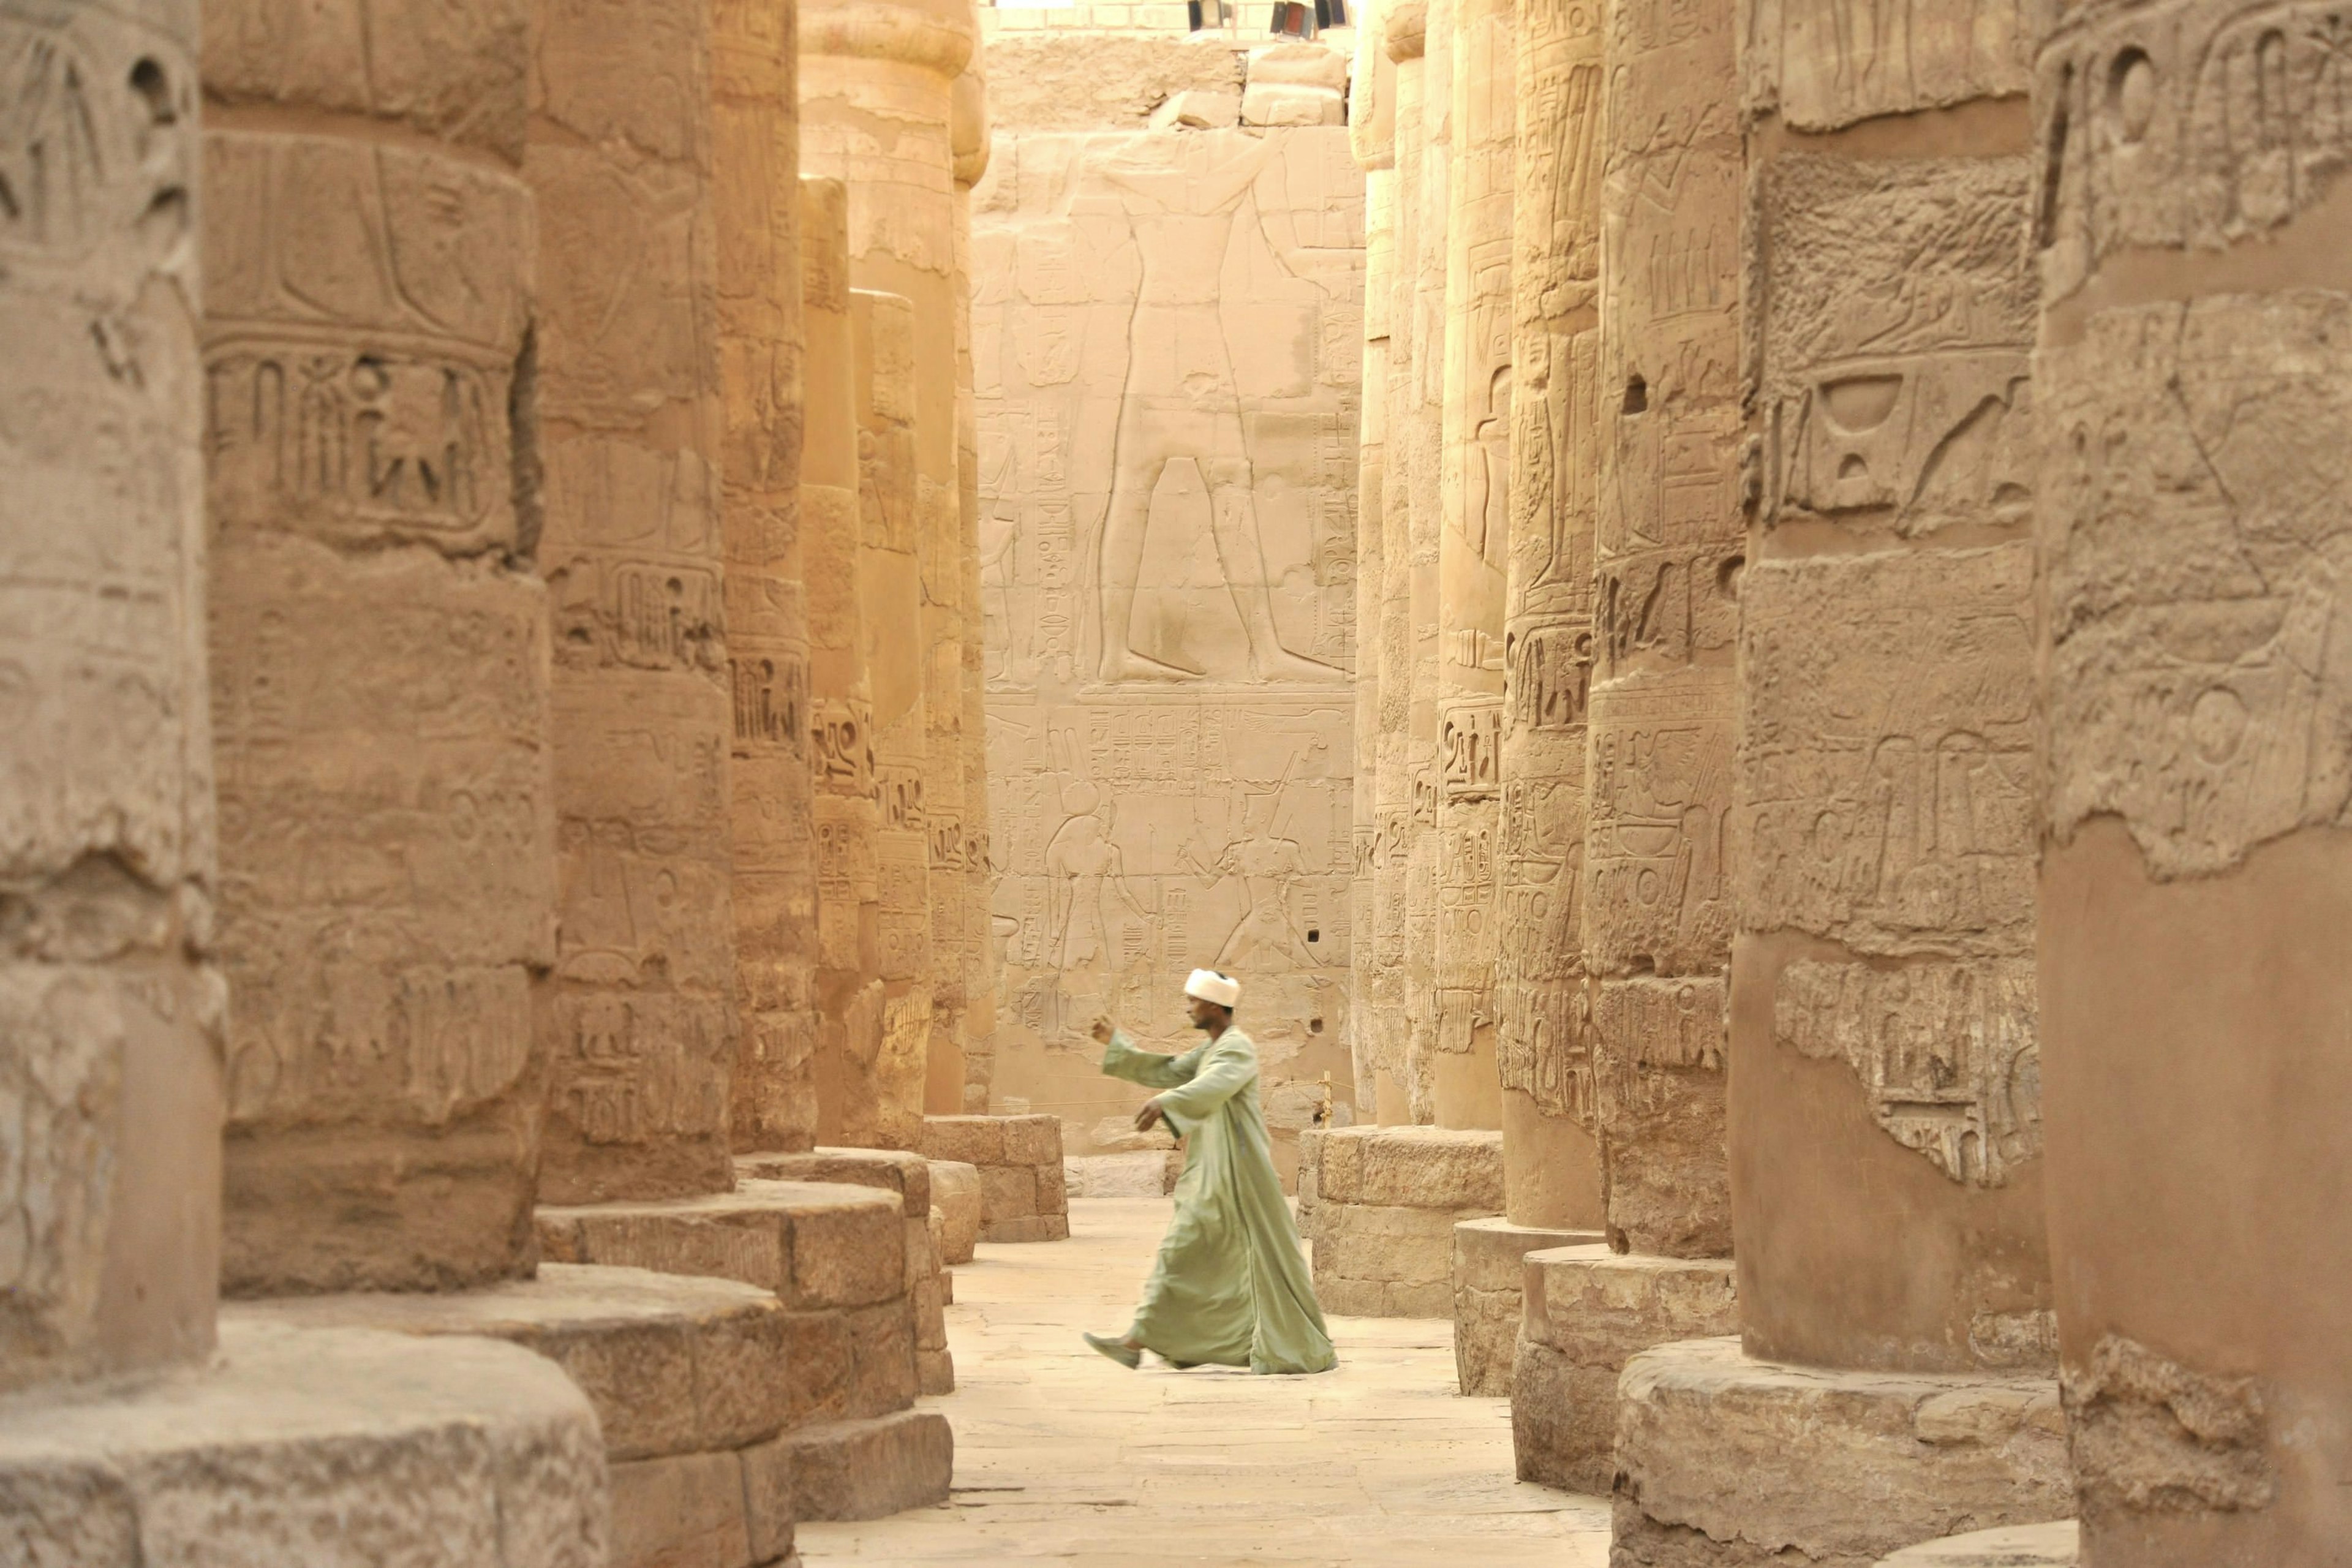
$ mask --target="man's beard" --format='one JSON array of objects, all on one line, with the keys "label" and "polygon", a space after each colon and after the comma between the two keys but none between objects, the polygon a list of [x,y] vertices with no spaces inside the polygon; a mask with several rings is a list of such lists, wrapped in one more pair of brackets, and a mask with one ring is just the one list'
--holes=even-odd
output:
[{"label": "man's beard", "polygon": [[1212,1017],[1206,1016],[1195,1016],[1192,1020],[1192,1026],[1198,1030],[1206,1031],[1214,1026],[1215,1020]]}]

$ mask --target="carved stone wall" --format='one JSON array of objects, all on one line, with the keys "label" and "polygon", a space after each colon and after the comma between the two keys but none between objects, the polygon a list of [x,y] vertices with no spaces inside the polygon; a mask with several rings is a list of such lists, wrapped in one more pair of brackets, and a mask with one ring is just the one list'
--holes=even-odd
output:
[{"label": "carved stone wall", "polygon": [[1437,735],[1436,1115],[1441,1125],[1500,1127],[1494,994],[1500,816],[1506,572],[1510,522],[1513,162],[1517,122],[1512,0],[1455,0],[1453,7],[1452,129],[1445,227],[1444,339],[1439,485]]},{"label": "carved stone wall", "polygon": [[1586,731],[1593,633],[1591,582],[1596,468],[1594,402],[1602,128],[1601,18],[1596,8],[1565,0],[1525,0],[1517,13],[1516,198],[1513,234],[1509,528],[1503,656],[1507,690],[1502,712],[1502,785],[1496,942],[1498,1074],[1503,1094],[1510,1217],[1525,1225],[1597,1225],[1602,1217],[1580,936],[1584,893]]},{"label": "carved stone wall", "polygon": [[877,827],[872,708],[858,573],[861,474],[855,342],[850,315],[846,191],[838,180],[803,177],[800,225],[804,341],[804,453],[800,482],[801,531],[810,639],[813,825],[815,840],[817,966],[814,986],[817,1022],[812,1076],[816,1095],[817,1142],[835,1145],[846,1141],[845,1077],[851,1064],[871,1063],[878,1057],[882,1012],[879,950]]},{"label": "carved stone wall", "polygon": [[985,57],[977,49],[955,83],[953,143],[956,208],[954,297],[957,307],[957,421],[961,581],[961,669],[962,785],[961,837],[952,850],[963,875],[961,945],[964,992],[961,1031],[953,1059],[960,1070],[943,1076],[935,1058],[927,1111],[985,1113],[992,1080],[996,999],[996,970],[990,911],[994,879],[990,864],[989,805],[986,781],[985,650],[980,551],[979,442],[971,341],[971,189],[985,174],[992,144]]},{"label": "carved stone wall", "polygon": [[861,1146],[919,1148],[924,1089],[932,1035],[932,910],[927,799],[935,773],[926,700],[925,663],[937,658],[940,645],[926,640],[917,461],[919,327],[912,302],[901,296],[853,289],[849,302],[855,349],[860,494],[857,589],[872,709],[873,782],[877,808],[875,834],[879,1029],[875,1057],[835,1064],[844,1142]]},{"label": "carved stone wall", "polygon": [[0,178],[12,195],[0,213],[0,333],[9,367],[0,377],[0,687],[9,718],[0,779],[0,900],[9,910],[0,950],[0,1391],[202,1358],[213,1345],[220,1159],[222,983],[208,955],[215,845],[203,622],[205,550],[195,244],[198,89],[192,11],[169,5],[40,6],[0,5]]},{"label": "carved stone wall", "polygon": [[719,463],[726,425],[719,367],[709,12],[644,5],[591,9],[572,0],[542,0],[538,14],[527,177],[541,200],[537,405],[545,481],[540,556],[551,591],[555,663],[551,732],[559,821],[556,968],[539,987],[534,1010],[550,1071],[541,1196],[557,1204],[684,1195],[729,1188],[727,1106],[738,1041],[729,769],[734,708],[724,637],[723,539]]},{"label": "carved stone wall", "polygon": [[1611,1237],[1637,1252],[1691,1258],[1724,1256],[1732,1247],[1724,1134],[1726,989],[1732,925],[1731,826],[1737,589],[1747,543],[1739,495],[1738,257],[1742,150],[1736,115],[1735,7],[1720,3],[1671,9],[1622,3],[1609,11],[1610,135],[1601,199],[1604,257],[1599,354],[1590,398],[1599,434],[1599,500],[1583,946],[1592,990],[1593,1112],[1601,1134]]},{"label": "carved stone wall", "polygon": [[2347,1371],[2339,1356],[2352,1232],[2339,1202],[2343,1125],[2352,1096],[2340,1024],[2352,1002],[2340,941],[2352,895],[2352,744],[2347,744],[2346,497],[2352,492],[2352,253],[2345,247],[2352,25],[2337,7],[2202,0],[2136,8],[2082,3],[2048,16],[2033,89],[2042,309],[2036,384],[2048,737],[2039,973],[2053,1271],[2084,1562],[2147,1564],[2323,1560],[2346,1526]]},{"label": "carved stone wall", "polygon": [[1004,957],[994,1108],[1063,1116],[1072,1153],[1091,1152],[1097,1121],[1122,1130],[1139,1092],[1099,1078],[1088,1025],[1108,1012],[1159,1048],[1186,1046],[1181,985],[1192,967],[1216,966],[1242,979],[1241,1022],[1260,1046],[1270,1114],[1284,1146],[1320,1103],[1325,1073],[1344,1116],[1353,1090],[1343,1030],[1348,1016],[1358,405],[1363,248],[1362,182],[1342,128],[1083,133],[1026,132],[1000,122],[990,172],[976,192],[974,356],[979,416],[997,937]]},{"label": "carved stone wall", "polygon": [[[2036,930],[2032,793],[2036,737],[2029,358],[2036,320],[2023,40],[2014,8],[1965,14],[1923,0],[1851,27],[1845,10],[1759,0],[1750,10],[1742,94],[1751,130],[1745,368],[1759,460],[1740,603],[1735,952],[1731,990],[1729,1140],[1744,1333],[1749,1353],[1836,1366],[1951,1371],[2046,1364],[2052,1350],[2041,1180],[2038,1071],[2030,968]],[[1685,905],[1677,929],[1628,931],[1701,951],[1711,942],[1703,905]],[[1682,622],[1696,645],[1715,637],[1696,572]],[[1655,657],[1621,615],[1628,658]]]},{"label": "carved stone wall", "polygon": [[969,837],[963,805],[967,774],[964,598],[970,545],[961,510],[958,427],[958,321],[969,291],[958,287],[957,89],[976,45],[972,0],[813,0],[801,7],[803,169],[843,181],[847,188],[850,277],[856,288],[899,295],[913,309],[907,438],[907,542],[915,570],[916,619],[866,628],[886,823],[895,810],[923,855],[920,867],[901,867],[885,856],[885,882],[920,879],[922,933],[884,931],[886,966],[893,944],[919,943],[921,954],[887,1006],[900,1049],[919,1033],[925,1043],[915,1066],[910,1105],[894,1109],[889,1147],[912,1147],[929,1076],[936,1070],[943,1100],[962,1079],[971,938]]},{"label": "carved stone wall", "polygon": [[796,1151],[812,1147],[814,1135],[815,846],[812,824],[807,615],[798,487],[803,437],[795,6],[729,0],[712,8],[719,339],[726,416],[721,496],[727,639],[734,706],[730,773],[736,967],[741,1028],[731,1100],[731,1143],[737,1150]]},{"label": "carved stone wall", "polygon": [[[220,952],[232,989],[223,1279],[230,1293],[449,1287],[525,1273],[550,1042],[534,1037],[531,989],[555,958],[554,812],[549,757],[549,595],[533,563],[544,501],[531,435],[533,196],[522,181],[526,11],[497,4],[445,17],[429,47],[367,60],[356,11],[230,5],[206,16],[204,239],[212,679],[221,819]],[[141,167],[163,167],[187,123],[160,87]],[[574,489],[575,469],[557,463],[549,482]]]}]

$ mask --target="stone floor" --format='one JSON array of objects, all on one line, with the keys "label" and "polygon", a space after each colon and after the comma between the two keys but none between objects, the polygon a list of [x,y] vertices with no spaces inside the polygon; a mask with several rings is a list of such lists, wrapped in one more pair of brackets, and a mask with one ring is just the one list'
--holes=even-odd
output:
[{"label": "stone floor", "polygon": [[803,1524],[798,1541],[807,1568],[892,1563],[1064,1564],[1106,1568],[1181,1563],[1420,1568],[1450,1561],[1597,1568],[1607,1561],[1608,1502],[1514,1481],[1508,1402],[1455,1396],[1450,1323],[1433,1320],[1333,1319],[1342,1364],[1321,1377],[1263,1377],[1204,1369],[1181,1373],[1151,1363],[1131,1373],[1085,1348],[1077,1332],[1123,1329],[1170,1210],[1165,1199],[1074,1199],[1070,1240],[1055,1244],[980,1246],[974,1263],[958,1268],[948,1323],[960,1391],[922,1405],[946,1412],[957,1434],[955,1487],[949,1504],[870,1522]]}]

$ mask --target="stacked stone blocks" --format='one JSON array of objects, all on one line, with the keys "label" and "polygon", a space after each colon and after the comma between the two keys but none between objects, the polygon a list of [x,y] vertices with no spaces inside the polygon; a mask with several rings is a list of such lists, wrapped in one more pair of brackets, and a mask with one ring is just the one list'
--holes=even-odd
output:
[{"label": "stacked stone blocks", "polygon": [[1311,1195],[1302,1190],[1303,1227],[1313,1249],[1316,1289],[1326,1311],[1343,1316],[1450,1318],[1454,1314],[1454,1230],[1458,1223],[1497,1214],[1504,1201],[1500,1132],[1417,1127],[1362,1127],[1310,1131],[1302,1138],[1302,1169],[1312,1169]]},{"label": "stacked stone blocks", "polygon": [[925,1154],[932,1160],[971,1164],[978,1171],[981,1185],[981,1227],[977,1240],[991,1242],[1036,1242],[1066,1239],[1069,1233],[1060,1120],[1048,1114],[1014,1116],[933,1116],[924,1121]]}]

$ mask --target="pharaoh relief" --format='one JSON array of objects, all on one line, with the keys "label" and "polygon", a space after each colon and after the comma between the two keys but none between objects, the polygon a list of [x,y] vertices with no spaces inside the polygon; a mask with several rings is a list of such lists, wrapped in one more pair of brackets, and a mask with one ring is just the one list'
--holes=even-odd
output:
[{"label": "pharaoh relief", "polygon": [[1358,420],[1364,245],[1362,182],[1341,127],[1081,132],[999,127],[989,174],[975,192],[973,316],[997,939],[1004,963],[996,1108],[1060,1114],[1073,1152],[1097,1148],[1097,1123],[1124,1125],[1124,1091],[1095,1072],[1087,1026],[1106,1011],[1159,1047],[1181,1049],[1180,985],[1192,967],[1216,967],[1241,977],[1276,1122],[1305,1123],[1328,1074],[1344,1101],[1351,1076],[1341,1035],[1348,996]]}]

